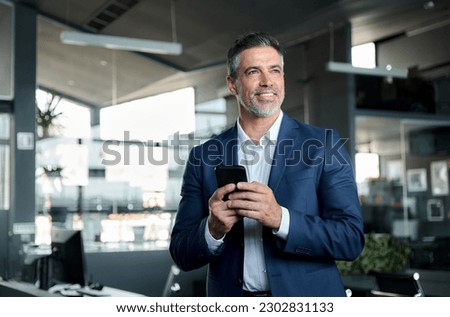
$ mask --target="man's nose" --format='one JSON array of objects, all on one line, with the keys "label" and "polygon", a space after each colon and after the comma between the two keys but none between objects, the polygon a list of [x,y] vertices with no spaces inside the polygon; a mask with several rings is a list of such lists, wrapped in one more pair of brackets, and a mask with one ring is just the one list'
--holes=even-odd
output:
[{"label": "man's nose", "polygon": [[264,86],[265,87],[269,86],[269,87],[273,85],[273,81],[270,73],[262,72],[260,78],[260,86]]}]

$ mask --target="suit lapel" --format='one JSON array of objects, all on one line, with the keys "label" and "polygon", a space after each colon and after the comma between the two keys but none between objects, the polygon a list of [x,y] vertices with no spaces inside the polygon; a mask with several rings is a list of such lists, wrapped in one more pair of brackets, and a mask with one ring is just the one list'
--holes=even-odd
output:
[{"label": "suit lapel", "polygon": [[237,126],[236,123],[233,127],[228,130],[223,134],[222,133],[222,138],[220,141],[222,144],[222,148],[224,152],[222,153],[223,159],[223,164],[226,165],[233,165],[238,164],[238,155],[237,132]]},{"label": "suit lapel", "polygon": [[284,114],[280,128],[279,132],[273,160],[268,184],[271,189],[275,192],[284,173],[286,166],[287,160],[292,157],[292,152],[294,148],[298,148],[298,141],[299,135],[296,122],[291,118]]}]

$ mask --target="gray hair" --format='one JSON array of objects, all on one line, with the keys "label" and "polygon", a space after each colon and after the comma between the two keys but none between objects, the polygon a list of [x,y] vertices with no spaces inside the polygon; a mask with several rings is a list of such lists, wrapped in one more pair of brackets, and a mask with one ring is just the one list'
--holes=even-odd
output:
[{"label": "gray hair", "polygon": [[247,49],[255,47],[264,47],[269,46],[274,48],[279,54],[283,63],[285,52],[283,48],[282,48],[277,40],[267,33],[247,33],[235,40],[232,46],[228,51],[227,58],[227,73],[231,78],[235,79],[237,75],[237,70],[239,63],[239,57],[241,52]]}]

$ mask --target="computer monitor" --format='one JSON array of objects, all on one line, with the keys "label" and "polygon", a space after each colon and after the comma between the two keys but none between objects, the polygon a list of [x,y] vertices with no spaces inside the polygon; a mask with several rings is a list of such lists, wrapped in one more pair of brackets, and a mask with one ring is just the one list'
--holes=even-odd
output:
[{"label": "computer monitor", "polygon": [[81,286],[86,286],[86,273],[85,256],[81,231],[56,227],[52,228],[51,236],[52,240],[51,245],[52,252],[50,257],[51,267],[51,280],[53,285],[58,284],[78,284]]}]

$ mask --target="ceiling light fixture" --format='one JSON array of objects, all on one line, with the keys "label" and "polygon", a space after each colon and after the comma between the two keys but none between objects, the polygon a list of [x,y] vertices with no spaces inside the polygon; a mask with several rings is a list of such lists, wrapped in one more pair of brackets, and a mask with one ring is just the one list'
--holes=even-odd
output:
[{"label": "ceiling light fixture", "polygon": [[390,77],[397,78],[408,78],[408,69],[399,69],[393,68],[388,65],[387,67],[380,67],[370,68],[356,67],[349,63],[344,63],[331,61],[327,63],[326,68],[329,71],[334,72],[354,74],[374,76]]},{"label": "ceiling light fixture", "polygon": [[122,37],[109,35],[104,35],[96,33],[91,33],[68,31],[62,31],[60,35],[60,39],[62,43],[67,44],[85,46],[94,46],[119,50],[132,51],[155,54],[174,55],[180,55],[182,52],[182,45],[177,42],[176,27],[176,23],[175,0],[171,0],[170,9],[172,29],[172,42],[160,41],[126,37]]},{"label": "ceiling light fixture", "polygon": [[61,41],[62,43],[67,44],[85,46],[94,46],[112,49],[158,54],[179,55],[182,53],[182,46],[180,43],[172,42],[167,42],[124,37],[112,36],[108,35],[92,34],[80,32],[66,31],[62,31],[60,35]]}]

